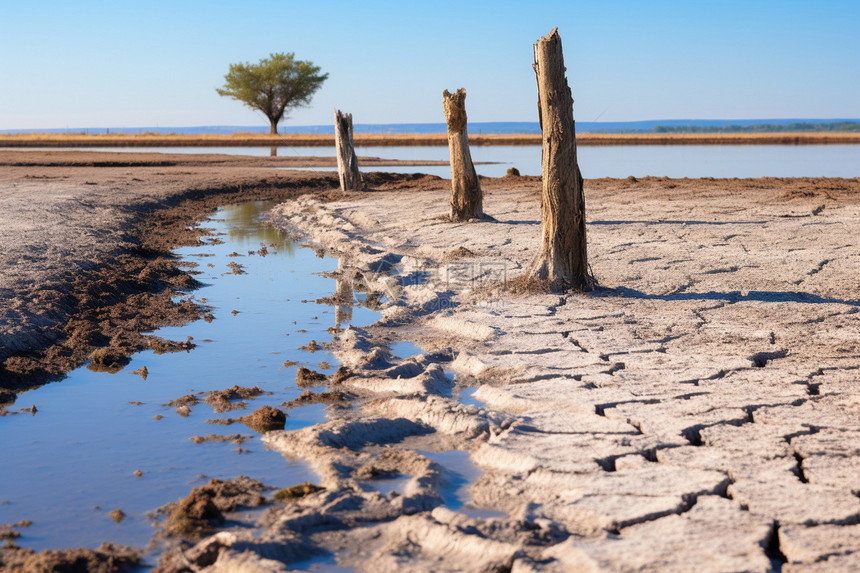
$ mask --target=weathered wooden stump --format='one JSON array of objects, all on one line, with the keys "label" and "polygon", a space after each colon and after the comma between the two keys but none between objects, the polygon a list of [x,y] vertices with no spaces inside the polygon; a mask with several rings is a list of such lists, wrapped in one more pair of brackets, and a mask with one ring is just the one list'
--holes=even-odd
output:
[{"label": "weathered wooden stump", "polygon": [[483,214],[482,207],[482,193],[479,180],[471,158],[467,128],[467,117],[465,107],[466,90],[462,88],[452,95],[446,89],[443,93],[443,108],[447,124],[447,129],[452,176],[451,219],[457,221],[464,221],[475,218],[481,218]]},{"label": "weathered wooden stump", "polygon": [[351,114],[345,114],[335,109],[335,138],[337,163],[340,186],[343,191],[362,189],[362,181],[353,142],[353,123]]},{"label": "weathered wooden stump", "polygon": [[538,91],[538,107],[542,136],[542,238],[540,250],[529,269],[528,276],[548,281],[558,288],[592,289],[595,283],[588,272],[583,181],[577,162],[573,100],[565,73],[561,39],[556,28],[534,44],[534,62]]}]

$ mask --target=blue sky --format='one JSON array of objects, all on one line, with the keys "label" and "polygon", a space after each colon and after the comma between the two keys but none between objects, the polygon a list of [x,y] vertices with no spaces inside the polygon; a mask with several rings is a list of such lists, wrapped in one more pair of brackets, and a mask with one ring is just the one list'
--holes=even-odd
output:
[{"label": "blue sky", "polygon": [[264,125],[266,120],[237,102],[215,94],[231,62],[256,61],[272,52],[291,52],[320,66],[331,75],[308,108],[293,111],[285,122],[295,125],[330,124],[333,105],[353,113],[356,123],[442,122],[441,91],[466,87],[469,121],[535,121],[537,115],[531,44],[558,25],[579,121],[621,121],[686,118],[731,119],[756,118],[860,118],[860,2],[853,0],[643,1],[451,1],[417,2],[366,0],[359,2],[246,0],[242,1],[19,1],[1,0],[0,17],[0,129],[145,126]]}]

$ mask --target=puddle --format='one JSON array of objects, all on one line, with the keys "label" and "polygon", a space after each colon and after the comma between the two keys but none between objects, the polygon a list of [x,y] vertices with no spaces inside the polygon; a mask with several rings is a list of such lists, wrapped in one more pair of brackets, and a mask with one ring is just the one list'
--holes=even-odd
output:
[{"label": "puddle", "polygon": [[461,390],[459,395],[459,399],[460,403],[467,405],[472,405],[481,408],[485,408],[485,403],[478,399],[473,397],[479,387],[469,387]]},{"label": "puddle", "polygon": [[469,490],[470,486],[485,473],[477,467],[470,459],[470,455],[467,451],[454,450],[438,453],[434,453],[418,450],[421,454],[441,465],[445,469],[443,486],[439,492],[447,508],[465,514],[470,517],[475,518],[507,517],[507,513],[490,508],[477,507],[473,504]]},{"label": "puddle", "polygon": [[407,358],[413,356],[425,354],[423,350],[413,343],[408,341],[399,341],[390,344],[390,348],[393,355],[400,358]]},{"label": "puddle", "polygon": [[[295,247],[281,232],[258,221],[272,205],[263,201],[225,207],[200,226],[214,230],[206,245],[177,249],[183,260],[198,263],[196,278],[206,285],[189,295],[212,306],[213,321],[160,329],[156,335],[183,342],[190,335],[198,346],[189,352],[155,355],[151,350],[137,354],[123,370],[115,374],[90,372],[85,366],[71,373],[65,380],[20,395],[17,405],[37,405],[37,414],[0,417],[0,439],[4,445],[0,481],[0,524],[31,520],[16,543],[36,550],[72,547],[96,547],[104,541],[145,547],[154,531],[145,515],[214,477],[228,479],[243,473],[278,488],[318,478],[304,466],[287,462],[279,453],[267,452],[254,431],[240,423],[226,426],[205,423],[209,419],[241,416],[263,405],[277,406],[303,393],[294,383],[299,365],[318,370],[320,361],[329,363],[331,373],[340,363],[325,349],[313,353],[299,349],[314,340],[321,343],[332,339],[327,329],[340,320],[361,326],[377,321],[379,314],[359,306],[340,313],[335,307],[306,302],[334,294],[336,282],[317,273],[336,270],[338,259],[317,257],[312,249]],[[186,418],[161,405],[184,395],[228,388],[234,385],[262,387],[265,394],[247,402],[247,409],[218,414],[201,401]],[[325,420],[325,405],[290,409],[285,428],[294,429]],[[235,433],[253,436],[239,446],[232,442],[194,444],[191,436]],[[127,517],[115,524],[107,514],[120,507]],[[131,372],[143,366],[149,371],[146,379]],[[244,274],[232,274],[229,263],[239,264]],[[299,362],[285,368],[285,361]]]},{"label": "puddle", "polygon": [[290,571],[304,571],[316,573],[352,573],[355,571],[354,567],[348,566],[341,566],[337,564],[335,555],[328,553],[303,561],[292,563],[288,566]]}]

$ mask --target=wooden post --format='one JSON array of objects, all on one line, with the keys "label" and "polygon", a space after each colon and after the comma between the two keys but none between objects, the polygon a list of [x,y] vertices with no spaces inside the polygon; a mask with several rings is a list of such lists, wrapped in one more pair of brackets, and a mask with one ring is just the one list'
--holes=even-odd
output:
[{"label": "wooden post", "polygon": [[443,108],[447,124],[447,129],[452,177],[451,219],[455,221],[464,221],[475,218],[481,218],[483,214],[482,207],[482,193],[479,181],[471,157],[468,139],[465,105],[466,91],[462,88],[452,95],[446,89],[443,93]]},{"label": "wooden post", "polygon": [[557,288],[571,287],[590,291],[596,282],[588,273],[583,182],[577,162],[573,100],[565,73],[561,40],[556,27],[548,35],[541,38],[534,44],[534,66],[538,89],[538,106],[542,137],[542,240],[539,252],[529,269],[528,276],[551,282]]},{"label": "wooden post", "polygon": [[357,191],[362,189],[362,181],[353,142],[353,123],[351,114],[345,114],[335,109],[335,137],[338,173],[342,191],[353,190]]}]

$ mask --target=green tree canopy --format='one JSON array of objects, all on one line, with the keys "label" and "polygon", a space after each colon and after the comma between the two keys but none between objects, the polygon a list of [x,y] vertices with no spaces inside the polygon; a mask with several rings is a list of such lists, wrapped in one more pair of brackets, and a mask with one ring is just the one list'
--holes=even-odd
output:
[{"label": "green tree canopy", "polygon": [[273,53],[267,58],[262,59],[258,64],[244,63],[231,64],[223,87],[215,89],[220,96],[227,96],[242,102],[247,106],[264,114],[270,121],[270,134],[277,134],[277,125],[284,117],[286,110],[309,104],[313,95],[328,77],[328,73],[320,74],[320,68],[311,62],[295,60],[294,53]]}]

